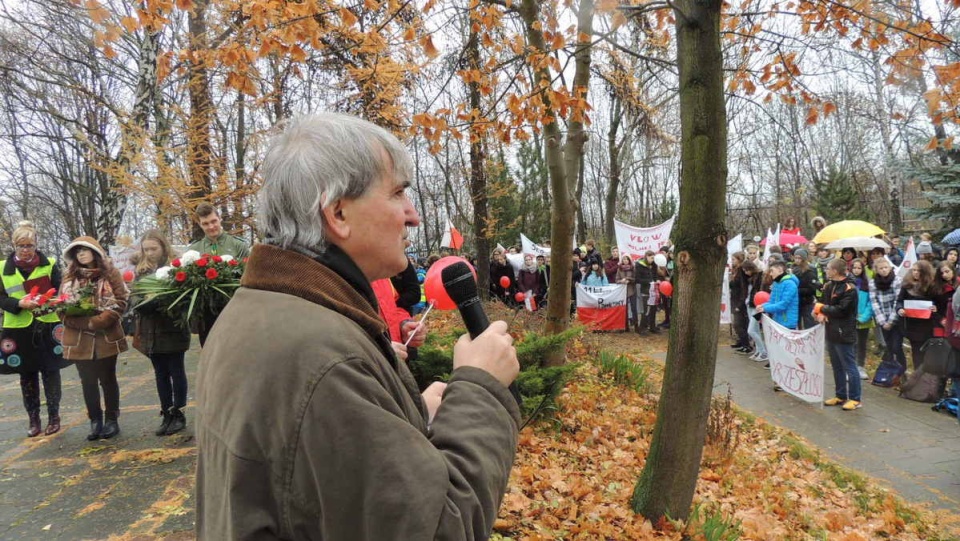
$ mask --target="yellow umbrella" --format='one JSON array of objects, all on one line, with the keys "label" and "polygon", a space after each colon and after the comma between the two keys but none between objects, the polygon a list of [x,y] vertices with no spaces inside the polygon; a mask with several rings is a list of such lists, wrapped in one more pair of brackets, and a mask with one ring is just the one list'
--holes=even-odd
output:
[{"label": "yellow umbrella", "polygon": [[884,234],[884,230],[877,226],[868,222],[856,220],[845,220],[830,225],[821,230],[812,240],[818,244],[831,242],[836,240],[853,237],[871,237]]}]

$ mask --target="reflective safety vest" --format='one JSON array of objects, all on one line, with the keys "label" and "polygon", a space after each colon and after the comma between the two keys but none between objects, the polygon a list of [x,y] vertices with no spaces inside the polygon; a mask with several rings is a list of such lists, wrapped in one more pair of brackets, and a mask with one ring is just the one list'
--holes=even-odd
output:
[{"label": "reflective safety vest", "polygon": [[[20,299],[27,295],[23,284],[27,280],[32,280],[46,276],[50,278],[57,259],[48,256],[47,264],[36,267],[27,279],[17,270],[12,274],[8,275],[0,273],[5,292],[11,298]],[[3,320],[3,328],[27,328],[33,323],[34,317],[30,310],[21,310],[17,315],[5,310]],[[55,312],[37,318],[40,322],[49,323],[59,323],[59,318]],[[0,269],[4,268],[6,261],[1,261]]]}]

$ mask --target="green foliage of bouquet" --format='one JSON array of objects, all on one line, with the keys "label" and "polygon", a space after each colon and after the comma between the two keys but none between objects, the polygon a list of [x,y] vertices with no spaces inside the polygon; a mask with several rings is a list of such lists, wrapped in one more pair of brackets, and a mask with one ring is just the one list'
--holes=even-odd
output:
[{"label": "green foliage of bouquet", "polygon": [[159,268],[152,276],[141,277],[132,285],[133,305],[136,311],[146,314],[162,311],[183,327],[189,328],[199,323],[206,314],[217,314],[226,306],[239,284],[246,263],[227,255],[217,256],[190,251],[172,261],[171,266]]}]

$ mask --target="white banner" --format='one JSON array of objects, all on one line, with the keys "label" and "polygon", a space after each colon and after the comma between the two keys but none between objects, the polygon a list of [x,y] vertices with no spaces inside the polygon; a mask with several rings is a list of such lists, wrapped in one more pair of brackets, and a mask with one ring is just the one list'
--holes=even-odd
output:
[{"label": "white banner", "polygon": [[524,260],[524,254],[511,254],[507,253],[505,256],[507,261],[513,269],[515,279],[519,274],[519,272],[522,267]]},{"label": "white banner", "polygon": [[743,250],[742,234],[738,234],[737,236],[729,240],[727,244],[728,264],[729,264],[733,254]]},{"label": "white banner", "polygon": [[767,314],[763,314],[763,333],[770,364],[771,380],[785,391],[802,400],[811,403],[822,403],[824,396],[824,372],[825,330],[824,325],[817,325],[810,329],[800,331],[787,329],[773,321]]},{"label": "white banner", "polygon": [[775,234],[768,228],[762,259],[759,263],[762,270],[766,270],[770,254],[770,250],[771,244],[779,245],[780,229],[780,224],[778,224]]},{"label": "white banner", "polygon": [[543,255],[544,256],[550,256],[551,252],[551,248],[542,246],[534,243],[531,240],[521,233],[521,254],[531,254],[535,256]]},{"label": "white banner", "polygon": [[732,318],[729,283],[730,275],[730,269],[728,264],[724,272],[722,288],[720,324],[731,324]]},{"label": "white banner", "polygon": [[660,225],[648,228],[639,228],[615,220],[615,232],[620,255],[630,255],[631,259],[635,260],[639,257],[643,257],[647,250],[657,251],[669,240],[675,217],[671,218]]},{"label": "white banner", "polygon": [[903,278],[909,273],[912,266],[916,263],[918,259],[915,248],[913,237],[911,236],[909,239],[904,251],[904,256],[901,265],[896,269],[897,275]]},{"label": "white banner", "polygon": [[627,297],[627,288],[626,284],[616,284],[604,286],[588,286],[581,284],[577,284],[577,294],[576,299],[578,308],[605,308],[625,305]]}]

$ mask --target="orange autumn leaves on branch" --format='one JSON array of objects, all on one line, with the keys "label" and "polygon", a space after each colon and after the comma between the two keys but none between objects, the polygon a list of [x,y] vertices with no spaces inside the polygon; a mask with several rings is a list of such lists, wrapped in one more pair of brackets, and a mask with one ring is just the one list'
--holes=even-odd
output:
[{"label": "orange autumn leaves on branch", "polygon": [[411,3],[394,0],[368,0],[350,3],[325,0],[306,2],[288,2],[280,0],[236,0],[199,2],[192,0],[143,0],[129,14],[113,13],[95,0],[70,0],[84,9],[98,28],[95,37],[97,47],[109,56],[115,54],[112,45],[124,35],[143,29],[156,32],[168,25],[175,13],[205,8],[210,22],[209,48],[162,51],[158,64],[158,79],[163,80],[172,73],[184,74],[188,63],[200,62],[208,68],[224,71],[224,87],[267,101],[261,60],[279,58],[294,63],[294,75],[302,74],[296,64],[315,61],[341,75],[341,87],[347,90],[351,111],[383,125],[396,128],[408,122],[401,100],[413,77],[419,73],[422,58],[438,54],[429,36],[423,36],[423,12]]}]

